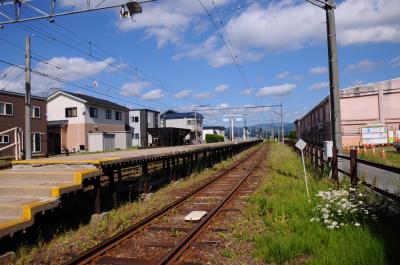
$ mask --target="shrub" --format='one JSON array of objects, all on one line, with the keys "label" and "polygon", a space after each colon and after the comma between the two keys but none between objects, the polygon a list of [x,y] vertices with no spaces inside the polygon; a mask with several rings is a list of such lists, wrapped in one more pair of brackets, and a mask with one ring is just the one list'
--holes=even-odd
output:
[{"label": "shrub", "polygon": [[206,138],[206,143],[225,142],[224,141],[224,136],[215,134],[206,134],[205,140]]}]

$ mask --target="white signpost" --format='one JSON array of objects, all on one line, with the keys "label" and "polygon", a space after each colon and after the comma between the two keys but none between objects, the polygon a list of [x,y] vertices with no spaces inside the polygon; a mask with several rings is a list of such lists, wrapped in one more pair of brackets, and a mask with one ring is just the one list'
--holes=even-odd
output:
[{"label": "white signpost", "polygon": [[300,139],[299,139],[295,145],[295,147],[299,149],[301,151],[303,166],[304,172],[304,176],[306,188],[308,200],[310,203],[310,197],[309,193],[307,177],[306,172],[304,157],[304,148],[305,148],[307,144],[304,140]]}]

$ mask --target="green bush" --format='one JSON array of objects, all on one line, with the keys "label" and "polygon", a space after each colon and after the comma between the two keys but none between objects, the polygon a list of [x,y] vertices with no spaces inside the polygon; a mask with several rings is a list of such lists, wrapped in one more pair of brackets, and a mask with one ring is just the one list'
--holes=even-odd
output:
[{"label": "green bush", "polygon": [[206,143],[225,142],[224,141],[224,136],[215,134],[206,134],[205,140],[206,138]]}]

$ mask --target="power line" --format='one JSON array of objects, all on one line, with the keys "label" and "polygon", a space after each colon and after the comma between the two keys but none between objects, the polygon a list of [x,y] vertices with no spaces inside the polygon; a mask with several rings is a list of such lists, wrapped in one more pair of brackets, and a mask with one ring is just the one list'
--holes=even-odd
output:
[{"label": "power line", "polygon": [[[80,84],[75,84],[69,81],[63,79],[59,77],[55,76],[35,70],[30,71],[37,75],[62,83],[72,86],[76,88],[82,89],[101,95],[114,99],[126,102],[130,104],[132,104],[140,106],[145,108],[149,108],[150,107],[139,103],[135,103],[128,100],[117,97],[104,93],[88,88],[90,87],[79,85]],[[0,62],[20,69],[25,70],[25,68],[16,64],[0,59]]]},{"label": "power line", "polygon": [[[247,89],[251,89],[250,83],[249,82],[246,76],[237,54],[235,54],[233,46],[229,38],[228,36],[226,41],[224,35],[222,31],[225,31],[226,35],[228,35],[223,24],[222,18],[221,17],[213,0],[212,1],[212,3],[217,14],[219,18],[221,26],[218,26],[218,24],[215,20],[211,13],[203,3],[201,0],[198,0],[199,4],[201,5],[203,9],[209,17],[212,23],[216,29],[219,36],[224,44],[237,69],[242,80],[247,88]],[[256,104],[258,104],[253,92],[251,92],[251,95]],[[227,41],[227,40],[229,39],[229,45]]]},{"label": "power line", "polygon": [[[111,88],[117,91],[121,90],[117,87],[113,86],[113,85],[97,79],[92,78],[92,77],[80,74],[80,73],[70,69],[70,68],[50,61],[49,59],[42,56],[36,53],[33,52],[31,53],[35,55],[30,57],[36,61],[51,65],[55,67],[60,70],[64,70],[87,79],[91,81],[92,82],[97,82],[104,85],[109,88]],[[0,40],[19,49],[24,50],[24,48],[16,44],[2,38],[0,38]],[[172,106],[170,105],[159,102],[157,103],[159,103],[166,106]]]},{"label": "power line", "polygon": [[[109,66],[115,69],[117,74],[121,76],[123,74],[130,79],[134,76],[138,78],[152,82],[154,85],[172,93],[176,93],[167,88],[165,84],[159,80],[151,76],[147,73],[141,70],[140,72],[147,76],[146,78],[139,77],[139,68],[135,66],[130,65],[129,63],[123,62],[119,65],[115,63],[106,61],[108,58],[101,58],[97,56],[90,52],[85,51],[78,47],[69,43],[50,33],[42,30],[35,29],[29,26],[20,24],[16,26],[24,27],[26,32],[34,32],[39,35],[36,36],[48,42],[56,42],[52,44],[62,49],[61,45],[67,48],[71,51],[76,51],[90,58],[92,58],[100,62],[104,62]],[[90,42],[90,46],[91,45],[95,46],[103,51],[103,53],[107,53],[113,57],[116,57],[109,52],[108,52],[99,46],[94,44],[93,42],[89,41],[75,33],[69,30],[68,31],[69,33],[79,37],[81,39]],[[129,71],[120,65],[127,65],[131,67],[134,71]],[[67,30],[64,26],[63,30]],[[161,103],[161,104],[165,105],[165,103]]]}]

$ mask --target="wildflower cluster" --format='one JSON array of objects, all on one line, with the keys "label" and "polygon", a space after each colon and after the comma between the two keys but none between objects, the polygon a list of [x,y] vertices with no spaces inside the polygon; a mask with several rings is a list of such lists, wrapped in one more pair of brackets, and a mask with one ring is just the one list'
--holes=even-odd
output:
[{"label": "wildflower cluster", "polygon": [[368,219],[372,218],[373,220],[377,220],[377,216],[371,212],[371,208],[365,202],[365,195],[353,188],[342,188],[338,190],[321,191],[316,195],[318,203],[314,209],[315,217],[311,218],[310,222],[322,222],[330,230],[338,229],[346,225],[350,224],[360,228],[362,222]]}]

